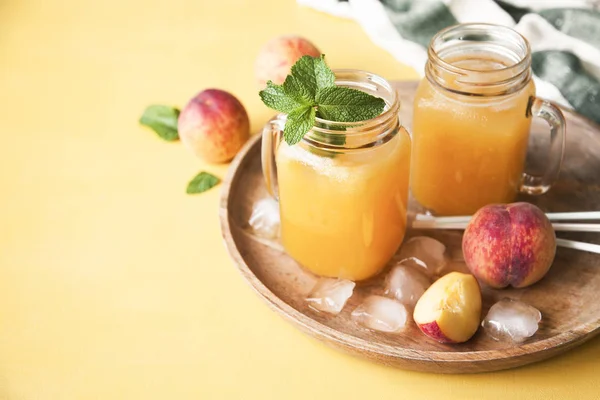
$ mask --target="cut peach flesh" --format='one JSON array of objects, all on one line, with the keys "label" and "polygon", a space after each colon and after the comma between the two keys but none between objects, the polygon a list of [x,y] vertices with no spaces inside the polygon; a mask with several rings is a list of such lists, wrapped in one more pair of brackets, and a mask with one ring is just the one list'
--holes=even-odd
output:
[{"label": "cut peach flesh", "polygon": [[[481,314],[481,292],[477,281],[472,275],[453,272],[437,280],[423,295],[416,304],[413,316],[415,321],[425,334],[441,342],[463,342],[468,340],[476,331],[479,325]],[[438,325],[433,327],[432,323]]]}]

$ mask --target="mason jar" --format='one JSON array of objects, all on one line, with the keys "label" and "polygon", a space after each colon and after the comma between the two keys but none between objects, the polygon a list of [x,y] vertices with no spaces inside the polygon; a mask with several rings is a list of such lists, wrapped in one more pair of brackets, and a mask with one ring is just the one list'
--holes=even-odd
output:
[{"label": "mason jar", "polygon": [[[565,148],[565,122],[561,111],[551,104],[535,97],[535,86],[532,79],[530,47],[525,38],[510,28],[488,24],[461,24],[444,29],[435,35],[429,45],[425,75],[418,88],[414,102],[412,142],[411,191],[416,200],[428,211],[442,215],[470,215],[481,207],[491,203],[505,203],[513,201],[518,193],[539,194],[546,193],[558,176]],[[529,175],[524,171],[532,117],[544,118],[550,127],[550,143],[545,172],[539,176]]]},{"label": "mason jar", "polygon": [[407,203],[411,144],[409,135],[399,122],[400,103],[396,91],[385,79],[367,72],[356,70],[335,70],[336,85],[356,89],[384,99],[386,103],[384,111],[375,118],[359,122],[336,122],[317,118],[315,124],[299,143],[290,146],[281,138],[287,115],[281,113],[266,125],[263,132],[262,151],[263,171],[269,190],[279,200],[281,223],[281,239],[286,252],[303,266],[317,275],[355,280],[366,279],[378,273],[394,254],[404,238],[407,221]]}]

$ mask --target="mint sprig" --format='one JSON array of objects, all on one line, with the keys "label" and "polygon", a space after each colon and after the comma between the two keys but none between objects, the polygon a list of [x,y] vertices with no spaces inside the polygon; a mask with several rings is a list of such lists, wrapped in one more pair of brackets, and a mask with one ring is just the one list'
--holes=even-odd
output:
[{"label": "mint sprig", "polygon": [[382,112],[385,106],[384,100],[361,91],[335,85],[335,76],[324,60],[324,54],[319,57],[303,56],[291,67],[291,72],[282,85],[277,85],[269,81],[266,88],[258,93],[264,104],[273,109],[288,115],[283,134],[285,141],[290,145],[298,143],[302,138],[314,125],[316,117],[336,122],[357,122],[374,118]]}]

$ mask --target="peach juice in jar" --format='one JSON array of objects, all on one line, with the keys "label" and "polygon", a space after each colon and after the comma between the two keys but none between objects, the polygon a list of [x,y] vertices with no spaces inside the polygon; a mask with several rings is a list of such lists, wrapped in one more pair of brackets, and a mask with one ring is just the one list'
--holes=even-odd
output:
[{"label": "peach juice in jar", "polygon": [[398,118],[399,104],[396,92],[383,78],[363,71],[345,70],[335,72],[337,85],[355,88],[384,99],[387,105],[383,113],[374,119],[355,123],[326,121],[318,118],[314,126],[299,143],[291,146],[277,138],[281,131],[281,116],[273,120],[263,135],[263,167],[267,181],[279,199],[280,207],[282,242],[287,253],[309,270],[319,275],[354,280],[366,279],[378,273],[395,253],[405,236],[411,142],[408,133],[401,126]]},{"label": "peach juice in jar", "polygon": [[[559,110],[548,103],[535,98],[535,88],[531,75],[531,59],[529,45],[523,37],[509,28],[484,24],[464,24],[448,28],[440,32],[433,38],[428,50],[429,59],[426,66],[426,75],[419,85],[415,98],[413,120],[413,158],[411,168],[411,191],[417,201],[429,211],[443,215],[470,215],[486,204],[511,202],[520,191],[532,194],[545,193],[557,177],[564,149],[564,120]],[[541,178],[524,174],[525,165],[532,115],[546,119],[551,127],[551,146],[546,173]]]}]

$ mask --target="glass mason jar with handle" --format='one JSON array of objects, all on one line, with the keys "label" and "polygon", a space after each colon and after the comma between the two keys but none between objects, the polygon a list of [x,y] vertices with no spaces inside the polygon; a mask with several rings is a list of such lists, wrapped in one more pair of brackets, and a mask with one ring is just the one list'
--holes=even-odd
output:
[{"label": "glass mason jar with handle", "polygon": [[[560,110],[548,102],[536,98],[531,69],[531,54],[528,42],[518,32],[506,27],[487,24],[461,24],[442,30],[434,36],[429,46],[425,75],[418,88],[414,103],[413,134],[413,148],[411,170],[411,192],[418,202],[432,213],[442,215],[469,215],[486,204],[512,202],[519,192],[534,194],[546,193],[557,178],[563,158],[565,143],[565,121]],[[545,173],[541,176],[533,176],[524,172],[524,168],[532,117],[541,117],[550,125],[550,146]]]},{"label": "glass mason jar with handle", "polygon": [[299,143],[291,146],[281,139],[286,116],[282,113],[270,121],[263,130],[262,153],[263,172],[270,192],[279,200],[280,208],[282,241],[287,253],[309,270],[321,276],[358,280],[366,279],[378,273],[393,255],[403,240],[406,228],[408,187],[411,145],[409,135],[400,124],[398,113],[400,106],[397,93],[385,79],[367,72],[355,70],[336,70],[336,85],[357,89],[384,99],[387,104],[382,114],[370,120],[358,122],[333,122],[317,118],[314,126]]}]

